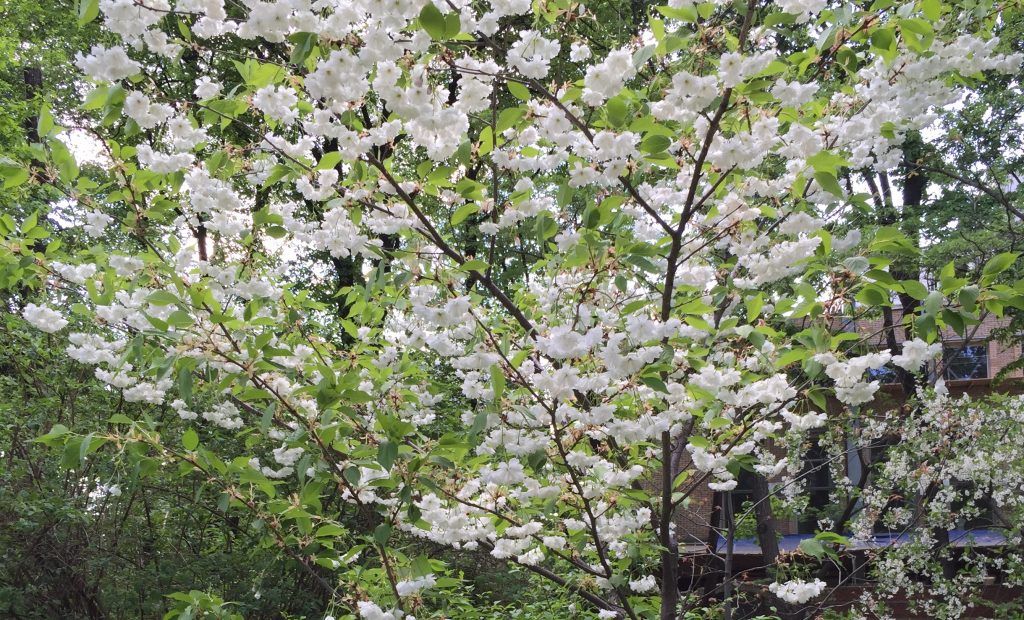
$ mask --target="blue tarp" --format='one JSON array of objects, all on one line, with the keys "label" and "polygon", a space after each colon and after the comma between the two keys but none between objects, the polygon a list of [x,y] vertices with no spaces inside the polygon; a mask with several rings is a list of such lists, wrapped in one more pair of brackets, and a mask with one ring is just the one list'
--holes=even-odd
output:
[{"label": "blue tarp", "polygon": [[[997,546],[1005,544],[1006,538],[999,530],[991,529],[955,529],[950,531],[950,543],[952,547],[985,546]],[[891,546],[905,544],[913,539],[914,533],[910,532],[905,534],[889,533],[877,534],[867,541],[852,541],[846,550],[861,550],[876,549]],[[736,539],[734,543],[733,555],[759,555],[761,551],[756,538]],[[791,552],[797,549],[801,541],[815,537],[811,534],[784,535],[779,542],[780,551]],[[719,538],[716,543],[718,553],[725,553],[725,538]]]}]

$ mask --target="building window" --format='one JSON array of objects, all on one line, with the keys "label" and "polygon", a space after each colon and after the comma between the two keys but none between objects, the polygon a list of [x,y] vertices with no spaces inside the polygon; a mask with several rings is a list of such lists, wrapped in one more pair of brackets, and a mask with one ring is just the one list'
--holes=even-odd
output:
[{"label": "building window", "polygon": [[943,357],[945,361],[945,380],[960,380],[983,379],[988,377],[988,348],[986,344],[974,344],[968,345],[958,344],[945,347],[943,353]]},{"label": "building window", "polygon": [[[821,435],[815,434],[810,439],[810,444],[804,457],[803,467],[799,479],[806,485],[804,493],[808,498],[807,509],[796,515],[786,509],[784,516],[776,512],[775,518],[794,518],[796,522],[796,534],[815,534],[819,529],[818,524],[821,519],[834,518],[838,515],[837,506],[831,500],[831,495],[835,488],[831,468],[833,458],[829,454],[826,448],[820,444]],[[757,474],[745,469],[740,469],[737,479],[737,487],[730,492],[734,518],[737,522],[737,538],[749,538],[756,535],[756,521],[753,507],[755,482]],[[723,506],[721,524],[723,528],[729,527],[729,521],[725,518],[725,509]],[[769,483],[769,502],[774,493]],[[746,517],[740,522],[741,515]]]},{"label": "building window", "polygon": [[879,369],[868,369],[867,373],[869,381],[877,381],[881,384],[893,384],[898,383],[898,377],[895,369],[891,364],[887,364]]},{"label": "building window", "polygon": [[799,518],[798,523],[797,534],[815,534],[818,529],[818,521],[823,518],[832,517],[835,507],[831,502],[830,495],[834,488],[832,479],[829,454],[825,448],[821,446],[819,437],[813,437],[811,446],[805,456],[801,477],[806,483],[806,493],[809,499],[808,508]]},{"label": "building window", "polygon": [[[753,513],[753,508],[754,488],[756,480],[756,474],[746,469],[740,469],[737,478],[737,487],[730,492],[732,500],[732,512],[734,520],[750,511],[750,513],[747,517],[746,522],[750,524],[755,524]],[[722,518],[723,527],[728,527],[729,523],[728,518]],[[723,517],[727,517],[723,506]]]},{"label": "building window", "polygon": [[[867,369],[865,377],[867,381],[878,381],[881,385],[899,383],[899,378],[895,366],[890,362],[878,369],[871,368]],[[884,346],[872,346],[868,351],[872,353],[889,352],[889,348]]]},{"label": "building window", "polygon": [[[908,507],[908,499],[897,493],[892,493],[883,509],[879,513],[878,518],[874,524],[873,529],[876,534],[890,534],[901,531],[905,531],[905,527],[897,525],[894,530],[890,518],[898,518],[898,513],[902,512]],[[889,460],[890,450],[898,441],[892,437],[883,437],[870,446],[870,463],[875,472],[881,472]],[[875,473],[871,473],[873,478]]]},{"label": "building window", "polygon": [[953,483],[954,489],[960,494],[960,498],[952,504],[952,510],[960,516],[958,526],[963,529],[972,530],[995,527],[999,525],[998,511],[990,490],[986,490],[980,493],[976,492],[978,487],[973,483],[966,483],[957,481]]}]

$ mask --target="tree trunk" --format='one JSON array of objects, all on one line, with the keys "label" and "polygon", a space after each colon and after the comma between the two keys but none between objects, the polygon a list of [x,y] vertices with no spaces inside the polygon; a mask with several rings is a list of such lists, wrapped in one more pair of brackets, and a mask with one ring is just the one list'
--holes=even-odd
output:
[{"label": "tree trunk", "polygon": [[771,506],[768,483],[767,478],[759,474],[755,474],[754,479],[752,498],[757,527],[757,535],[762,557],[762,564],[767,567],[774,566],[779,554],[779,547],[777,537],[777,531]]},{"label": "tree trunk", "polygon": [[662,435],[662,488],[660,541],[663,548],[661,555],[662,572],[660,620],[675,620],[679,598],[678,569],[679,558],[678,553],[678,542],[672,530],[672,492],[674,476],[672,441],[670,433],[666,430]]},{"label": "tree trunk", "polygon": [[[23,80],[25,87],[25,101],[30,102],[34,102],[42,90],[43,82],[43,76],[41,67],[37,66],[30,66],[23,69]],[[38,106],[30,106],[31,111],[26,117],[23,122],[26,138],[29,143],[37,143],[41,140],[38,131]]]}]

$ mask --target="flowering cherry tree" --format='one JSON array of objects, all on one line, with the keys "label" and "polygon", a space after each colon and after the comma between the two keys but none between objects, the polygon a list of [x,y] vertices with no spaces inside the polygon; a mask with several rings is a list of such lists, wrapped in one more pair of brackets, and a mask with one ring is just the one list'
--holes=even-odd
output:
[{"label": "flowering cherry tree", "polygon": [[[102,454],[122,461],[126,478],[160,466],[200,479],[222,498],[221,509],[259,514],[268,538],[312,573],[328,593],[333,616],[376,620],[432,617],[455,581],[440,562],[410,553],[426,543],[517,564],[578,596],[580,605],[602,618],[674,618],[707,601],[681,587],[679,521],[703,489],[729,494],[743,469],[773,482],[783,502],[800,502],[805,444],[820,431],[838,463],[849,441],[865,445],[900,431],[902,455],[871,480],[842,479],[850,510],[804,556],[835,554],[849,532],[867,538],[892,489],[932,488],[925,519],[903,514],[900,526],[946,529],[955,495],[941,491],[957,477],[997,484],[1006,509],[1019,510],[1019,471],[995,472],[985,459],[1020,461],[1019,440],[977,437],[1020,416],[1020,404],[991,406],[952,400],[928,380],[941,333],[1024,304],[1021,290],[998,281],[1017,256],[998,255],[978,283],[958,278],[950,266],[934,287],[891,277],[890,266],[920,251],[895,227],[866,225],[870,193],[850,172],[895,170],[905,163],[904,146],[987,72],[1017,72],[1022,58],[1000,51],[991,8],[937,2],[844,4],[815,0],[641,3],[505,0],[359,1],[82,0],[82,19],[100,19],[112,37],[78,58],[105,170],[99,179],[81,173],[54,120],[43,115],[36,163],[0,167],[9,188],[31,180],[59,188],[62,217],[81,226],[94,245],[74,252],[50,243],[45,220],[4,221],[6,278],[42,289],[23,317],[44,332],[67,335],[67,353],[128,400],[174,410],[174,424],[125,418],[84,437],[57,426],[41,439],[83,459]],[[900,325],[907,343],[873,352],[844,322],[889,311],[897,296],[915,300]],[[796,564],[764,587],[776,604],[808,608],[832,586]],[[878,557],[892,583],[874,593],[873,605],[893,594],[935,554],[927,540]],[[880,383],[866,374],[893,363],[915,395],[912,405],[881,416],[870,411]],[[766,560],[779,561],[768,496],[741,518],[756,521]],[[356,524],[323,509],[322,497],[335,491],[364,518]],[[737,592],[728,569],[710,593],[729,613]],[[981,581],[971,577],[944,575],[966,593]],[[958,458],[935,461],[937,444]]]}]

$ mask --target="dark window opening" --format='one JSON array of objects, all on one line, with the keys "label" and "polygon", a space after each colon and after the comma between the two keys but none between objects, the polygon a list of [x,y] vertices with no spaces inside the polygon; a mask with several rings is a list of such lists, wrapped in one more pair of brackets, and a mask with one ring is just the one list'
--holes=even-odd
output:
[{"label": "dark window opening", "polygon": [[[737,486],[730,493],[732,500],[733,519],[737,519],[750,510],[751,514],[747,516],[747,521],[753,523],[753,513],[752,508],[753,504],[755,480],[756,474],[752,471],[741,468],[737,476]],[[723,518],[723,527],[728,527],[729,524],[727,519]],[[723,509],[723,517],[726,515]]]},{"label": "dark window opening", "polygon": [[833,506],[830,496],[834,488],[830,464],[830,457],[826,449],[820,445],[819,437],[811,437],[812,443],[805,456],[801,477],[806,485],[806,493],[808,497],[808,509],[799,516],[797,534],[812,534],[818,532],[818,523],[820,519],[833,516]]},{"label": "dark window opening", "polygon": [[[871,381],[878,381],[881,385],[899,383],[899,378],[895,366],[890,362],[878,369],[869,368],[866,373],[866,380]],[[886,352],[890,351],[887,347],[882,346],[878,347],[871,347],[871,352]]]},{"label": "dark window opening", "polygon": [[978,488],[973,483],[955,482],[955,488],[962,493],[959,501],[954,502],[952,510],[959,515],[959,527],[969,530],[987,528],[997,525],[999,521],[996,507],[990,491],[985,492],[979,495],[973,492]]},{"label": "dark window opening", "polygon": [[986,344],[978,344],[974,345],[952,345],[944,348],[943,356],[945,363],[945,380],[960,380],[983,379],[988,377],[988,348]]},{"label": "dark window opening", "polygon": [[891,364],[887,364],[879,369],[871,369],[869,368],[867,372],[869,380],[873,381],[877,381],[881,384],[893,384],[898,383],[898,377],[895,369]]},{"label": "dark window opening", "polygon": [[[872,530],[877,534],[886,534],[901,533],[905,530],[905,526],[897,526],[895,530],[891,526],[890,517],[895,516],[895,513],[905,511],[909,505],[906,497],[898,494],[892,494],[880,512]],[[889,450],[894,447],[898,440],[892,437],[886,437],[871,446],[871,459],[872,467],[876,470],[881,470],[889,460]]]}]

